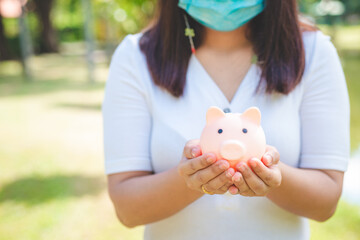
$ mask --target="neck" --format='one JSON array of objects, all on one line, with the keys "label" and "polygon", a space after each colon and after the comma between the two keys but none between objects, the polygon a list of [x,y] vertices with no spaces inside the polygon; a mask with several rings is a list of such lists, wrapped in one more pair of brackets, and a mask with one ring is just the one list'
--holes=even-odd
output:
[{"label": "neck", "polygon": [[251,46],[251,44],[248,39],[247,39],[245,34],[247,29],[247,24],[244,25],[232,31],[223,32],[221,31],[217,31],[207,27],[205,27],[205,36],[204,41],[202,45],[202,47],[210,49],[217,51],[228,52],[228,51],[232,51],[244,48]]}]

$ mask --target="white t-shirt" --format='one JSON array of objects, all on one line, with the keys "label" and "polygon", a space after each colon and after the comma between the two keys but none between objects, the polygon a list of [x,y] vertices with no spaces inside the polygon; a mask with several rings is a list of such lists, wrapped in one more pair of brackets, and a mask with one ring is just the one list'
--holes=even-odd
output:
[{"label": "white t-shirt", "polygon": [[[141,170],[152,171],[156,174],[174,167],[179,163],[185,143],[191,139],[198,139],[205,124],[206,111],[211,106],[217,106],[223,109],[229,108],[233,112],[242,112],[250,106],[257,106],[262,112],[262,124],[268,144],[276,147],[281,155],[281,161],[293,167],[305,168],[346,170],[349,157],[349,104],[346,83],[338,56],[329,38],[318,31],[303,33],[306,56],[306,68],[301,82],[289,95],[273,94],[255,94],[255,89],[259,82],[260,68],[253,64],[230,103],[193,54],[190,59],[187,75],[187,81],[183,97],[176,98],[166,91],[156,86],[153,82],[147,66],[145,56],[140,50],[138,43],[142,34],[128,35],[117,48],[112,60],[103,106],[105,162],[106,173],[110,174],[127,171]],[[205,195],[171,217],[147,225],[145,229],[145,239],[159,240],[182,239],[210,240],[217,239],[309,239],[309,228],[307,219],[288,212],[279,207],[265,197],[248,197],[225,195]]]}]

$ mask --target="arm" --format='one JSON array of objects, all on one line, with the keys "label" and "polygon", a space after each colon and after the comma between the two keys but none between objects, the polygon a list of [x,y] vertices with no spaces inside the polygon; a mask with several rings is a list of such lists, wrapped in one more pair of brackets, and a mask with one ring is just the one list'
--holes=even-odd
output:
[{"label": "arm", "polygon": [[272,191],[267,196],[268,198],[281,207],[295,214],[313,219],[319,221],[324,221],[331,217],[334,213],[339,199],[341,195],[342,189],[343,177],[344,173],[339,171],[331,170],[326,170],[304,169],[294,168],[280,162],[279,165],[282,175],[283,180],[280,186]]},{"label": "arm", "polygon": [[[157,221],[169,217],[182,209],[203,195],[201,188],[206,183],[207,189],[219,194],[225,193],[230,185],[229,180],[232,178],[233,170],[226,161],[218,161],[214,163],[216,159],[212,154],[200,155],[200,151],[191,156],[191,150],[197,146],[190,141],[184,148],[183,158],[178,167],[161,173],[155,174],[144,171],[137,171],[114,174],[108,176],[108,181],[109,193],[115,208],[118,218],[125,226],[132,227]],[[195,158],[189,159],[195,156]]]},{"label": "arm", "polygon": [[185,207],[203,195],[202,193],[188,188],[183,180],[177,173],[176,167],[167,171],[157,174],[152,174],[149,172],[129,172],[114,174],[108,176],[108,187],[110,196],[113,203],[119,220],[127,227],[132,227],[157,221],[172,215]]},{"label": "arm", "polygon": [[148,102],[147,87],[140,74],[143,70],[139,68],[138,59],[136,59],[137,47],[132,37],[126,37],[116,50],[112,60],[103,103],[104,142],[105,162],[105,168],[108,175],[108,190],[119,220],[126,226],[131,227],[159,220],[173,214],[201,196],[201,193],[188,189],[185,183],[177,173],[175,168],[158,174],[152,174],[150,147],[152,120]]},{"label": "arm", "polygon": [[234,194],[239,193],[244,196],[265,196],[275,203],[279,206],[292,213],[319,221],[324,221],[331,217],[334,213],[342,191],[343,176],[343,172],[334,170],[305,169],[295,168],[287,165],[279,161],[279,155],[275,148],[270,147],[267,153],[273,156],[269,162],[254,159],[249,160],[248,164],[239,164],[237,167],[238,171],[233,177],[235,185],[237,189],[230,189],[230,192]]}]

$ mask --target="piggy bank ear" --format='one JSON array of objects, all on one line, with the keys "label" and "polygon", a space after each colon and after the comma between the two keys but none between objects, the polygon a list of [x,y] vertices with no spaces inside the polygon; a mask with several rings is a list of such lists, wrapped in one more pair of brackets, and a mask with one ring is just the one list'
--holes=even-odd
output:
[{"label": "piggy bank ear", "polygon": [[243,117],[249,120],[259,126],[260,126],[261,120],[261,115],[260,110],[256,107],[249,107],[245,112],[241,114],[241,117]]},{"label": "piggy bank ear", "polygon": [[215,120],[225,116],[225,114],[220,108],[213,106],[209,108],[206,115],[206,120],[207,124],[208,124],[214,121]]}]

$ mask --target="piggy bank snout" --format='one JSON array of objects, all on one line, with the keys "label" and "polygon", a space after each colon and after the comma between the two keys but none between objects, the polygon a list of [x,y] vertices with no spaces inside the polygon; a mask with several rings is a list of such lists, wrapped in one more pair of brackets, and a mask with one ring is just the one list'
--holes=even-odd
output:
[{"label": "piggy bank snout", "polygon": [[238,160],[244,156],[246,152],[245,146],[239,141],[237,140],[227,140],[222,143],[220,149],[220,154],[222,157],[223,158],[229,160]]}]

